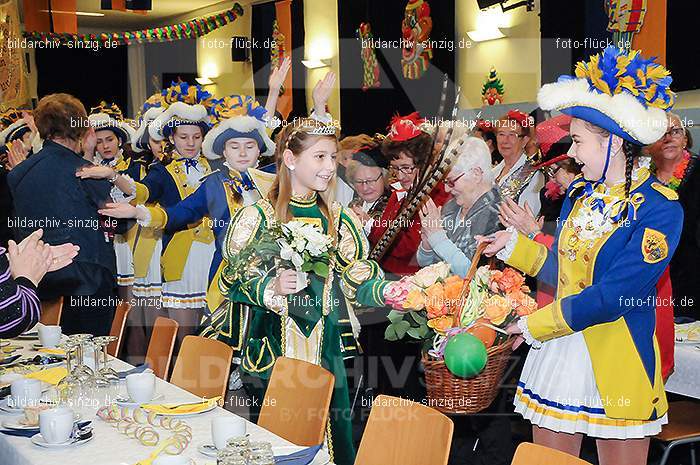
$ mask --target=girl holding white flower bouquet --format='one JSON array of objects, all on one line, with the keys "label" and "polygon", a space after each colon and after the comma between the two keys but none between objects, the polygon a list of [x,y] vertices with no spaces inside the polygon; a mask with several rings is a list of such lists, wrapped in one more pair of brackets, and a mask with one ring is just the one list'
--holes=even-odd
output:
[{"label": "girl holding white flower bouquet", "polygon": [[267,197],[237,212],[225,240],[223,254],[229,264],[223,273],[219,284],[222,292],[232,301],[248,305],[251,309],[248,334],[243,344],[241,369],[245,389],[254,399],[261,400],[276,358],[283,355],[323,366],[336,376],[326,441],[333,461],[341,465],[352,464],[354,460],[348,387],[343,359],[357,355],[359,327],[350,303],[377,307],[384,305],[384,294],[387,284],[378,265],[366,259],[369,248],[360,223],[352,211],[334,202],[337,142],[336,128],[308,119],[300,119],[285,127],[280,135],[276,151],[277,177]]}]

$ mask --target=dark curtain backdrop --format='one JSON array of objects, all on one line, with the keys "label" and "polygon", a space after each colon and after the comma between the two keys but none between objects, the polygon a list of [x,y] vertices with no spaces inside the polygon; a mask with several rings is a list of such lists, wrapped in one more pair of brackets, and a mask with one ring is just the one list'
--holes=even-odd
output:
[{"label": "dark curtain backdrop", "polygon": [[667,5],[667,65],[671,72],[673,77],[672,89],[676,91],[696,90],[700,88],[700,73],[698,69],[698,65],[700,58],[700,42],[698,38],[696,29],[700,12],[700,1],[690,1],[668,0]]},{"label": "dark curtain backdrop", "polygon": [[46,49],[36,49],[36,63],[38,79],[38,87],[37,91],[40,98],[48,94],[62,92],[71,94],[81,100],[89,113],[90,107],[97,106],[103,100],[116,103],[123,111],[127,112],[128,92],[128,71],[127,50],[125,46],[113,48],[100,48],[97,52],[90,49],[74,49],[63,46],[58,48]]},{"label": "dark curtain backdrop", "polygon": [[[403,77],[401,66],[401,49],[375,49],[379,64],[381,87],[362,91],[363,67],[361,57],[361,43],[356,37],[356,30],[362,21],[370,22],[375,39],[397,40],[402,37],[401,25],[407,0],[339,0],[338,5],[338,23],[340,39],[340,47],[341,117],[343,134],[348,135],[363,133],[373,134],[377,132],[385,133],[392,115],[397,112],[404,115],[417,109],[424,117],[434,117],[438,110],[443,74],[447,73],[451,82],[447,108],[451,110],[454,93],[456,50],[434,47],[432,60],[428,70],[419,80],[410,80]],[[433,27],[430,39],[437,41],[446,39],[455,42],[455,0],[430,0]]]},{"label": "dark curtain backdrop", "polygon": [[[274,1],[252,6],[252,39],[260,45],[252,50],[252,55],[255,91],[257,100],[264,106],[268,91],[268,81],[270,73],[270,49],[263,46],[271,40],[273,23],[276,17]],[[305,85],[305,69],[301,62],[304,58],[304,13],[302,0],[293,0],[291,4],[292,30],[291,47],[292,51],[293,109],[289,116],[290,121],[294,116],[307,116]],[[290,45],[287,41],[288,50]]]},{"label": "dark curtain backdrop", "polygon": [[[591,45],[604,45],[607,39],[612,39],[612,33],[607,31],[607,25],[608,19],[601,1],[579,0],[540,0],[541,12],[540,16],[541,32],[541,45],[542,83],[554,82],[561,74],[572,74],[576,63],[588,58],[591,54],[599,52],[600,48],[591,47]],[[567,40],[571,40],[571,47],[566,44]],[[579,47],[572,47],[577,40]]]}]

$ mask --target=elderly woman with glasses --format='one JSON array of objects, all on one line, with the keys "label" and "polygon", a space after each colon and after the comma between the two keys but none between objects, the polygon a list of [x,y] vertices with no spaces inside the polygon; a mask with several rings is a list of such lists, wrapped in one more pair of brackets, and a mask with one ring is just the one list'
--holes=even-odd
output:
[{"label": "elderly woman with glasses", "polygon": [[386,206],[391,193],[386,178],[386,161],[378,148],[364,149],[354,154],[346,169],[347,177],[355,192],[354,197],[349,206],[356,214],[364,226],[365,233],[369,234],[374,222],[379,220]]},{"label": "elderly woman with glasses", "polygon": [[445,187],[451,198],[442,208],[438,208],[430,198],[420,212],[422,240],[417,253],[417,261],[423,267],[442,260],[449,263],[453,272],[464,277],[469,269],[477,244],[475,236],[491,234],[500,228],[498,207],[501,197],[494,183],[494,176],[491,166],[491,153],[484,141],[476,137],[468,137],[462,147],[460,156],[444,181]]},{"label": "elderly woman with glasses", "polygon": [[678,115],[668,112],[669,127],[663,137],[646,150],[652,155],[651,169],[659,181],[675,191],[684,210],[683,228],[677,250],[671,261],[670,274],[674,299],[674,312],[676,316],[686,316],[700,320],[700,311],[697,306],[700,301],[700,277],[696,271],[697,265],[700,260],[700,232],[698,227],[700,218],[700,172],[697,168],[698,156],[689,151],[692,147],[692,137]]}]

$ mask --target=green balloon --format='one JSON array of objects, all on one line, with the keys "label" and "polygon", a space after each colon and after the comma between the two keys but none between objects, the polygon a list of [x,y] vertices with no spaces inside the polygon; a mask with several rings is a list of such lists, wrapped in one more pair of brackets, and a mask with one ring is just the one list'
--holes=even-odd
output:
[{"label": "green balloon", "polygon": [[487,362],[487,354],[486,349],[482,341],[476,337],[468,333],[460,333],[449,339],[444,351],[444,359],[446,366],[450,372],[459,377],[468,378],[475,376],[483,370]]}]

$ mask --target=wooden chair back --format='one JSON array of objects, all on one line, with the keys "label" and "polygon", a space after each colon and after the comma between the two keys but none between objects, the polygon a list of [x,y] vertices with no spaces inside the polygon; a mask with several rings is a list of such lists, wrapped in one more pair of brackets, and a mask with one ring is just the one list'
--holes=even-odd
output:
[{"label": "wooden chair back", "polygon": [[233,349],[228,345],[218,340],[189,335],[184,338],[176,360],[170,382],[175,385],[203,398],[212,398],[218,396],[224,397],[226,393],[233,354]]},{"label": "wooden chair back", "polygon": [[154,324],[145,359],[157,377],[166,380],[170,366],[179,324],[174,320],[162,317],[157,317]]},{"label": "wooden chair back", "polygon": [[271,432],[297,445],[304,446],[314,446],[323,442],[329,415],[329,409],[335,381],[334,375],[323,367],[300,360],[282,357],[276,359],[261,408],[257,424]]},{"label": "wooden chair back", "polygon": [[60,297],[54,300],[46,301],[41,301],[41,309],[40,322],[45,325],[60,325],[61,318],[62,314],[63,303],[64,297]]},{"label": "wooden chair back", "polygon": [[564,452],[544,446],[525,442],[518,446],[511,465],[590,465],[590,463],[579,458]]},{"label": "wooden chair back", "polygon": [[130,303],[123,301],[117,306],[115,313],[110,332],[110,336],[116,336],[118,339],[107,346],[107,350],[108,354],[114,357],[118,357],[120,351],[127,319],[132,307]]},{"label": "wooden chair back", "polygon": [[450,451],[454,426],[451,419],[434,409],[408,400],[379,394],[374,400],[370,414],[358,451],[355,464],[368,465],[447,465]]}]

